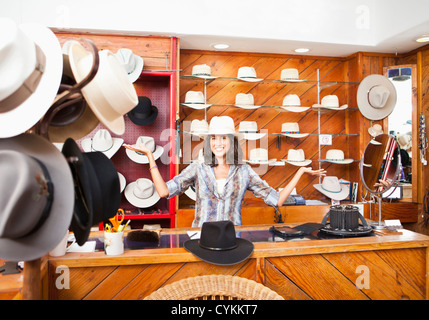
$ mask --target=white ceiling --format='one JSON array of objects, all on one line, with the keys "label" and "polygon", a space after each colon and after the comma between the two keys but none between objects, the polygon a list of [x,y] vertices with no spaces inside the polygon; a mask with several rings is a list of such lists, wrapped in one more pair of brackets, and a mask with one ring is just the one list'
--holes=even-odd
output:
[{"label": "white ceiling", "polygon": [[14,1],[0,0],[1,16],[11,17],[18,22],[37,22],[56,29],[117,33],[122,34],[175,36],[180,38],[182,49],[214,50],[211,45],[218,42],[227,43],[231,46],[226,51],[256,52],[293,54],[293,48],[304,47],[311,49],[306,55],[335,56],[346,56],[359,51],[394,53],[408,52],[423,45],[414,41],[419,36],[429,33],[429,1],[425,0],[241,0],[93,0],[22,0]]}]

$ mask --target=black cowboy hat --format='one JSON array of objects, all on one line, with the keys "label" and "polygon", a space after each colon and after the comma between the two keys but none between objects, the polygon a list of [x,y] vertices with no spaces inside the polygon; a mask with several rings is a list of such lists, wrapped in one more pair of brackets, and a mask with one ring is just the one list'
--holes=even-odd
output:
[{"label": "black cowboy hat", "polygon": [[130,112],[127,113],[130,119],[133,123],[138,125],[143,126],[149,125],[153,123],[157,117],[158,113],[158,110],[156,106],[153,106],[151,101],[148,97],[144,96],[139,96],[138,99],[139,101],[137,106],[133,108]]}]

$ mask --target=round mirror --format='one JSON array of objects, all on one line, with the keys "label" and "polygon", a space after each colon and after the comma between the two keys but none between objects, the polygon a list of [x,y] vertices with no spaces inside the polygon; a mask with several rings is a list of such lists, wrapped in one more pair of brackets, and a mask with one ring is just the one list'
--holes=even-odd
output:
[{"label": "round mirror", "polygon": [[400,149],[394,136],[386,134],[380,134],[368,143],[361,160],[360,165],[360,173],[363,186],[371,193],[381,195],[390,189],[397,179],[401,166]]}]

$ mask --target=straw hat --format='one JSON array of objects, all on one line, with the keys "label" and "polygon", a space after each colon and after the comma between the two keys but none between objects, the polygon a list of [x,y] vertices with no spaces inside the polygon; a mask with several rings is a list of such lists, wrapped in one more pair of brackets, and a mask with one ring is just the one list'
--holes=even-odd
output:
[{"label": "straw hat", "polygon": [[326,156],[326,160],[323,160],[323,161],[340,164],[349,164],[353,162],[353,159],[344,159],[344,153],[342,150],[336,149],[331,149],[327,151]]},{"label": "straw hat", "polygon": [[[140,144],[144,146],[153,152],[154,160],[156,160],[162,155],[164,151],[163,147],[155,144],[155,141],[153,137],[145,136],[139,136],[136,141],[136,144],[133,145],[133,147],[138,148]],[[146,155],[137,152],[129,149],[126,149],[126,153],[129,158],[133,161],[137,163],[144,164],[149,163],[149,161]]]},{"label": "straw hat", "polygon": [[[97,73],[92,81],[81,90],[87,102],[96,116],[109,130],[118,135],[122,135],[125,131],[125,122],[123,116],[135,107],[138,103],[138,99],[136,91],[125,70],[120,64],[118,60],[112,52],[108,50],[99,51],[100,62]],[[82,81],[90,71],[93,59],[92,54],[86,51],[79,43],[75,42],[71,44],[68,54],[70,58],[70,63],[73,74],[77,82]]]},{"label": "straw hat", "polygon": [[305,137],[309,135],[309,133],[300,133],[299,127],[298,123],[284,123],[282,124],[281,133],[282,135],[294,138],[300,138]]},{"label": "straw hat", "polygon": [[311,107],[305,107],[301,106],[301,104],[299,96],[295,94],[289,94],[283,99],[283,103],[282,108],[287,111],[294,112],[302,112],[307,110]]},{"label": "straw hat", "polygon": [[251,150],[250,149],[249,160],[243,160],[246,162],[250,164],[271,164],[276,162],[276,159],[268,159],[268,150],[263,148],[256,148]]},{"label": "straw hat", "polygon": [[379,124],[375,124],[369,128],[368,129],[368,133],[373,137],[379,136],[378,135],[383,133],[382,126]]},{"label": "straw hat", "polygon": [[259,106],[255,106],[254,103],[254,98],[252,94],[251,93],[247,94],[242,93],[238,93],[236,96],[235,102],[235,106],[245,109],[255,109],[261,107]]},{"label": "straw hat", "polygon": [[265,133],[259,133],[258,130],[257,122],[255,121],[241,121],[239,125],[239,133],[241,133],[243,138],[247,140],[256,140],[261,138],[265,136],[267,134]]},{"label": "straw hat", "polygon": [[0,18],[0,28],[4,33],[0,40],[0,138],[12,137],[21,134],[35,125],[49,109],[55,99],[61,81],[62,71],[62,54],[60,45],[54,33],[46,27],[30,23],[18,25],[12,20],[8,18]]},{"label": "straw hat", "polygon": [[82,140],[81,143],[82,147],[85,152],[89,152],[98,151],[103,153],[110,159],[119,149],[122,145],[124,141],[122,138],[118,138],[116,137],[112,138],[110,132],[105,129],[101,129],[96,132],[93,138],[87,138]]},{"label": "straw hat", "polygon": [[299,80],[299,73],[297,69],[295,68],[286,68],[288,69],[283,69],[281,72],[281,79],[282,81],[293,82],[301,82],[304,80]]},{"label": "straw hat", "polygon": [[256,72],[254,68],[252,67],[240,67],[238,71],[237,78],[244,81],[249,82],[258,82],[264,80],[262,79],[258,79],[256,76]]},{"label": "straw hat", "polygon": [[217,77],[211,76],[211,68],[209,65],[205,64],[200,64],[202,65],[197,65],[193,66],[192,71],[192,76],[198,77],[204,79],[213,79]]},{"label": "straw hat", "polygon": [[209,126],[206,120],[201,120],[195,119],[191,121],[190,132],[193,135],[199,136],[202,135],[207,134],[209,129]]},{"label": "straw hat", "polygon": [[238,137],[241,138],[242,136],[240,133],[235,131],[235,127],[234,122],[232,118],[228,116],[214,116],[211,120],[210,122],[209,129],[206,135],[233,135]]},{"label": "straw hat", "polygon": [[339,100],[337,96],[335,95],[328,95],[324,97],[323,96],[321,103],[322,104],[315,104],[314,103],[313,108],[323,108],[333,110],[343,110],[347,108],[348,106],[349,105],[345,104],[341,106],[339,104]]},{"label": "straw hat", "polygon": [[157,202],[159,201],[160,197],[155,188],[153,182],[149,179],[144,178],[140,178],[135,181],[127,185],[124,193],[126,198],[133,206],[141,208],[145,208],[153,206]]},{"label": "straw hat", "polygon": [[115,55],[119,62],[127,73],[129,79],[132,83],[136,81],[140,76],[143,70],[144,65],[144,61],[142,57],[133,54],[132,50],[124,48],[120,48]]},{"label": "straw hat", "polygon": [[199,91],[188,91],[185,96],[185,101],[183,104],[189,107],[196,109],[204,109],[211,106],[211,104],[206,104],[205,102],[205,98],[203,92]]},{"label": "straw hat", "polygon": [[345,184],[341,184],[336,176],[325,176],[321,184],[317,184],[313,185],[318,191],[330,198],[338,201],[343,200],[349,196],[349,186]]},{"label": "straw hat", "polygon": [[293,165],[298,166],[306,166],[310,164],[311,162],[311,160],[307,159],[305,159],[305,157],[303,149],[296,149],[298,150],[293,149],[289,149],[287,159],[282,159],[282,161],[284,161]]},{"label": "straw hat", "polygon": [[393,110],[396,104],[397,98],[396,89],[390,80],[385,76],[374,74],[375,75],[370,75],[363,79],[358,88],[357,95],[357,101],[358,107],[363,116],[371,120],[378,120],[383,119],[389,115]]}]

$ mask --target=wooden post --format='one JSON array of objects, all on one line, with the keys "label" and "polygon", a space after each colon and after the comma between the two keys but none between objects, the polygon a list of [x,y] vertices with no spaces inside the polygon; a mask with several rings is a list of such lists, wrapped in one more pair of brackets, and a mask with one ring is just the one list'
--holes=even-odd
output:
[{"label": "wooden post", "polygon": [[23,300],[41,300],[41,258],[38,259],[24,262],[23,279]]}]

